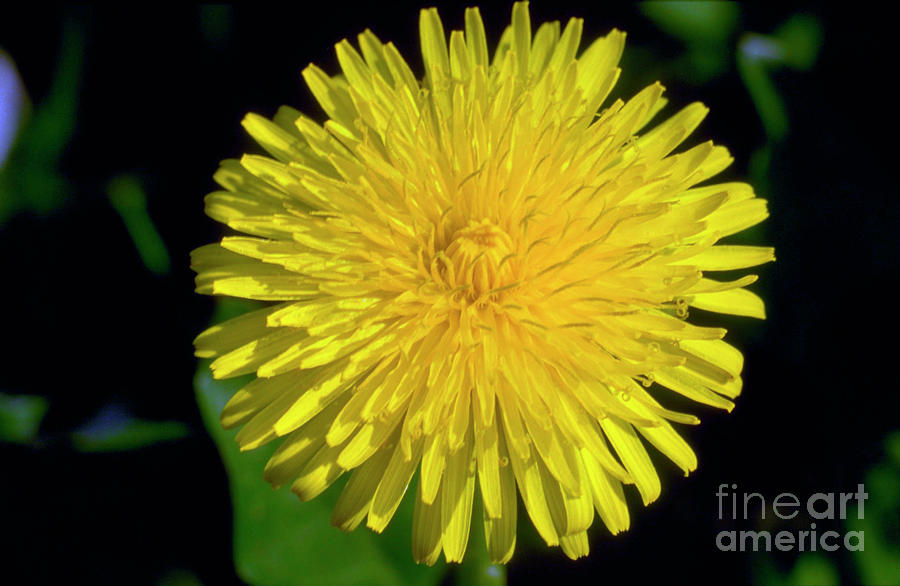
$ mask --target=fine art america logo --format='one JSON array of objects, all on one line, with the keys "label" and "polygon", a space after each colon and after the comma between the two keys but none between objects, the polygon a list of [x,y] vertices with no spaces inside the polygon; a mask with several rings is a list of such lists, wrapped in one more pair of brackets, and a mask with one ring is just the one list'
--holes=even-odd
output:
[{"label": "fine art america logo", "polygon": [[855,504],[856,511],[849,511],[860,519],[864,519],[864,503],[868,497],[863,484],[858,484],[856,492],[826,493],[815,493],[803,500],[791,492],[780,493],[768,502],[762,494],[754,492],[738,492],[736,484],[721,484],[716,494],[718,507],[718,520],[729,522],[746,522],[752,518],[765,521],[767,512],[772,514],[769,520],[787,521],[809,517],[809,524],[801,523],[806,529],[773,531],[729,530],[720,531],[716,537],[716,545],[720,551],[772,551],[773,547],[780,551],[837,551],[841,546],[850,551],[864,551],[864,531],[840,531],[818,529],[816,521],[846,520],[848,515],[848,504]]}]

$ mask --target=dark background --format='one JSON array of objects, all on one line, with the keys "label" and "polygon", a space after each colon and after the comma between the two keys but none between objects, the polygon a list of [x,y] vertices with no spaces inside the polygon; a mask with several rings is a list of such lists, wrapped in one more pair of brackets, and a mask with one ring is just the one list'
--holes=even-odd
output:
[{"label": "dark background", "polygon": [[[0,301],[3,344],[0,392],[46,397],[49,407],[33,442],[0,444],[0,582],[13,575],[12,583],[153,583],[188,576],[209,584],[239,581],[231,562],[231,509],[226,475],[197,410],[191,383],[196,367],[191,341],[209,322],[214,302],[194,294],[188,252],[219,237],[221,227],[203,215],[203,195],[214,189],[211,177],[220,159],[257,151],[238,124],[248,110],[269,116],[285,103],[322,118],[299,73],[309,61],[336,72],[333,43],[369,27],[421,69],[418,46],[418,5],[323,3],[314,6],[214,8],[152,7],[50,9],[0,21],[0,45],[14,60],[33,104],[40,105],[50,93],[68,30],[81,31],[84,65],[77,85],[73,133],[58,164],[65,195],[52,210],[23,206],[0,222]],[[757,528],[755,519],[733,523],[717,520],[715,492],[721,482],[764,494],[851,491],[884,456],[884,437],[897,426],[896,384],[889,369],[897,363],[897,248],[896,112],[894,31],[872,9],[742,6],[738,31],[769,33],[795,13],[813,14],[821,23],[825,39],[815,66],[807,72],[785,68],[771,75],[788,109],[789,135],[771,148],[772,163],[764,178],[772,217],[753,234],[754,243],[775,246],[778,262],[762,268],[757,290],[767,301],[768,321],[724,317],[729,337],[746,356],[744,393],[731,415],[696,407],[703,424],[684,433],[699,455],[700,469],[685,480],[672,464],[659,460],[664,495],[646,510],[634,498],[631,531],[613,538],[596,523],[589,558],[572,563],[558,551],[531,544],[533,529],[520,507],[520,545],[508,570],[510,583],[547,579],[578,583],[759,582],[756,556],[717,551],[714,537],[722,528]],[[660,31],[635,5],[532,3],[532,23],[583,16],[587,41],[615,26],[629,33],[618,96],[661,78],[671,101],[667,113],[700,99],[712,110],[692,141],[710,139],[729,147],[736,161],[719,179],[743,179],[751,176],[751,158],[767,141],[763,125],[731,58],[727,70],[701,84],[670,77],[684,44]],[[137,418],[183,422],[187,435],[131,450],[87,452],[73,448],[70,434],[110,407]],[[123,172],[135,176],[147,191],[147,210],[171,258],[171,270],[160,275],[146,269],[107,194],[107,182]],[[494,42],[509,19],[509,4],[481,6],[489,38]],[[861,580],[852,557],[843,551],[827,555],[845,583]],[[463,4],[439,4],[446,30],[463,27]],[[797,553],[772,555],[776,569],[789,571]],[[898,544],[895,513],[891,533],[865,538]],[[654,55],[662,65],[646,65],[645,54]]]}]

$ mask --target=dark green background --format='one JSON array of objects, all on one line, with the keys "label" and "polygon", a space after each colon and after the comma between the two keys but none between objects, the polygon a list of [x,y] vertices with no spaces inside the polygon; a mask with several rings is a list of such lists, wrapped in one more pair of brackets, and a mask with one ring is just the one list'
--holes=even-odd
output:
[{"label": "dark green background", "polygon": [[[227,474],[195,402],[192,338],[209,323],[215,303],[194,293],[188,253],[220,236],[220,227],[203,215],[203,196],[214,188],[211,177],[220,159],[256,150],[238,124],[248,110],[271,116],[282,103],[322,117],[298,73],[310,61],[336,72],[333,44],[368,27],[397,46],[418,69],[418,5],[323,3],[286,7],[156,7],[41,9],[0,20],[0,46],[14,59],[32,103],[31,116],[0,176],[0,299],[3,347],[0,375],[0,583],[229,583],[241,580],[233,567],[232,508]],[[532,23],[584,16],[586,41],[615,27],[629,32],[618,97],[660,78],[671,101],[667,113],[698,99],[712,109],[690,144],[711,138],[731,149],[736,161],[719,179],[752,181],[770,203],[771,219],[738,240],[776,247],[777,263],[762,268],[756,290],[767,299],[768,321],[693,315],[697,321],[725,322],[732,340],[746,355],[744,394],[731,415],[696,407],[703,424],[684,433],[699,455],[700,469],[687,479],[660,457],[663,497],[645,510],[632,493],[632,529],[614,538],[595,522],[591,556],[575,563],[539,543],[521,506],[519,547],[508,569],[509,582],[656,583],[896,582],[900,580],[898,506],[900,457],[886,438],[897,427],[897,385],[890,370],[897,362],[898,198],[896,176],[896,34],[888,17],[860,4],[824,10],[815,5],[729,7],[709,21],[632,4],[533,2]],[[809,522],[718,521],[715,491],[722,482],[768,496],[854,490],[860,481],[869,487],[865,557],[842,552],[798,559],[797,553],[760,554],[724,553],[715,548],[716,532],[727,529],[804,529]],[[328,551],[315,535],[295,536],[283,530],[259,540],[292,540],[351,575],[363,557],[352,547]],[[794,47],[782,60],[747,60],[747,32]],[[481,6],[489,37],[495,42],[509,18],[509,4]],[[440,4],[446,30],[462,27],[464,5]],[[408,547],[409,521],[399,518],[385,540]],[[300,584],[320,581],[290,558],[282,561]],[[31,411],[36,429],[21,425]],[[295,503],[299,516],[312,505]],[[847,527],[820,522],[819,529]]]}]

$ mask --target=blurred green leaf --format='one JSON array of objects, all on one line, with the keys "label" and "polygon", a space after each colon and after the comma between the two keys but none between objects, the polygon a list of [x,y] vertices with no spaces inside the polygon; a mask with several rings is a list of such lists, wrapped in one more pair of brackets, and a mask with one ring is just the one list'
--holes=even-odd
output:
[{"label": "blurred green leaf", "polygon": [[685,71],[693,71],[693,77],[684,76],[687,80],[699,85],[706,83],[724,72],[728,68],[730,51],[717,47],[696,46],[689,46],[687,51],[679,62],[678,66]]},{"label": "blurred green leaf", "polygon": [[840,584],[840,576],[834,564],[824,556],[816,554],[802,554],[798,559],[784,583],[787,586],[836,586]]},{"label": "blurred green leaf", "polygon": [[781,58],[784,64],[799,70],[809,70],[816,62],[823,40],[823,27],[816,17],[806,14],[799,14],[791,17],[772,34],[779,41],[782,47]]},{"label": "blurred green leaf", "polygon": [[[772,159],[772,146],[770,142],[755,150],[751,155],[748,165],[749,175],[757,193],[767,195],[772,193],[772,187],[770,177],[770,171]],[[762,235],[759,232],[761,229],[758,224],[753,232],[743,231],[740,236],[748,243],[759,242],[764,240],[757,239]]]},{"label": "blurred green leaf", "polygon": [[729,38],[736,28],[739,17],[739,5],[733,2],[713,1],[650,1],[640,3],[640,10],[664,32],[689,44],[721,44]]},{"label": "blurred green leaf", "polygon": [[776,567],[771,552],[767,552],[751,556],[753,573],[752,583],[762,586],[835,586],[840,584],[840,575],[834,563],[824,556],[816,553],[800,553],[790,571],[782,573]]},{"label": "blurred green leaf", "polygon": [[179,439],[187,435],[187,428],[183,423],[175,421],[151,421],[134,418],[118,407],[111,406],[102,410],[97,416],[73,433],[71,437],[72,445],[76,450],[84,452],[100,452],[133,450],[161,442]]},{"label": "blurred green leaf", "polygon": [[47,400],[41,396],[21,395],[11,395],[0,392],[0,442],[25,443],[33,441],[37,434],[41,421],[47,410],[48,406]]},{"label": "blurred green leaf", "polygon": [[[440,582],[447,568],[441,561],[435,567],[417,566],[412,560],[410,548],[412,499],[407,495],[385,532],[379,535],[363,528],[350,533],[342,532],[330,525],[331,513],[340,491],[340,486],[334,486],[312,501],[302,502],[287,489],[275,491],[261,478],[265,464],[276,447],[272,444],[242,454],[234,440],[235,432],[223,430],[219,422],[219,413],[232,394],[248,381],[248,377],[219,381],[212,379],[209,370],[209,361],[200,361],[195,379],[196,397],[205,425],[217,445],[228,473],[234,510],[234,560],[238,575],[249,583],[271,585],[307,583],[325,586],[350,584],[431,586]],[[231,301],[219,304],[214,323],[242,313],[249,305]]]},{"label": "blurred green leaf", "polygon": [[885,450],[889,460],[895,468],[900,468],[900,431],[895,431],[890,433],[885,440]]},{"label": "blurred green leaf", "polygon": [[822,44],[823,36],[821,24],[814,16],[799,14],[791,17],[771,35],[748,33],[742,36],[738,46],[737,62],[738,70],[762,120],[768,140],[773,143],[784,139],[788,132],[788,115],[784,101],[771,77],[770,69],[786,65],[795,69],[808,70],[814,65]]},{"label": "blurred green leaf", "polygon": [[864,517],[859,519],[858,508],[848,513],[847,530],[865,532],[865,548],[861,551],[853,552],[853,557],[861,583],[870,584],[896,584],[900,575],[900,543],[897,538],[900,533],[900,459],[897,454],[900,449],[900,432],[896,431],[888,435],[884,443],[887,457],[872,468],[865,477],[865,490],[869,494],[864,506]]},{"label": "blurred green leaf", "polygon": [[167,274],[170,269],[170,258],[163,240],[148,213],[145,193],[138,179],[132,175],[125,174],[114,177],[107,186],[107,192],[109,200],[121,217],[145,266],[151,271],[157,274]]},{"label": "blurred green leaf", "polygon": [[787,136],[789,126],[786,107],[766,68],[765,61],[757,56],[762,50],[758,48],[766,39],[758,35],[745,35],[739,45],[737,60],[738,71],[753,101],[764,127],[769,140],[777,142],[782,140]]},{"label": "blurred green leaf", "polygon": [[668,63],[666,78],[678,78],[685,82],[702,85],[726,71],[729,65],[732,51],[730,41],[736,29],[739,18],[739,8],[737,4],[729,2],[665,2],[654,1],[641,3],[640,8],[644,15],[665,33],[683,42],[686,48],[684,54]]}]

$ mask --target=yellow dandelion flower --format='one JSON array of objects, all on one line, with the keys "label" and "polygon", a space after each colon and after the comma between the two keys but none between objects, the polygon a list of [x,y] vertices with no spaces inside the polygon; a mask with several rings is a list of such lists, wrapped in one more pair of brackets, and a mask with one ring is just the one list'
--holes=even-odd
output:
[{"label": "yellow dandelion flower", "polygon": [[708,108],[695,102],[648,131],[642,130],[666,102],[657,83],[630,99],[601,106],[617,79],[625,35],[616,29],[579,52],[582,19],[543,24],[533,36],[526,2],[519,2],[492,58],[477,7],[465,11],[465,29],[446,37],[436,9],[422,10],[419,24],[426,77],[421,82],[391,43],[382,43],[370,30],[358,35],[359,51],[345,40],[335,46],[343,75],[331,76],[311,64],[302,75],[327,115],[324,125],[286,106],[270,120],[250,113],[242,124],[270,155],[224,161],[214,178],[225,189],[206,196],[207,215],[248,236],[229,236],[192,253],[198,292],[280,302],[212,327],[196,339],[196,355],[211,358],[216,379],[252,373],[258,377],[233,396],[221,415],[223,426],[242,426],[236,439],[245,451],[283,437],[263,474],[275,487],[288,483],[301,500],[313,499],[345,473],[350,475],[333,513],[333,524],[349,531],[364,521],[377,533],[386,527],[417,472],[411,549],[417,562],[460,561],[466,549],[477,485],[483,505],[486,542],[493,562],[509,561],[516,543],[517,493],[540,536],[573,558],[585,555],[595,511],[614,535],[630,526],[623,485],[634,485],[646,504],[658,498],[661,483],[644,445],[648,442],[688,473],[696,468],[695,454],[669,423],[695,424],[698,418],[662,407],[670,392],[729,411],[741,389],[742,354],[722,339],[726,330],[686,322],[688,308],[763,318],[763,301],[744,287],[756,279],[751,275],[727,283],[707,278],[705,272],[746,268],[773,260],[773,248],[716,244],[767,217],[766,205],[746,183],[695,186],[723,170],[732,160],[726,149],[708,142],[671,154],[704,118]]}]

